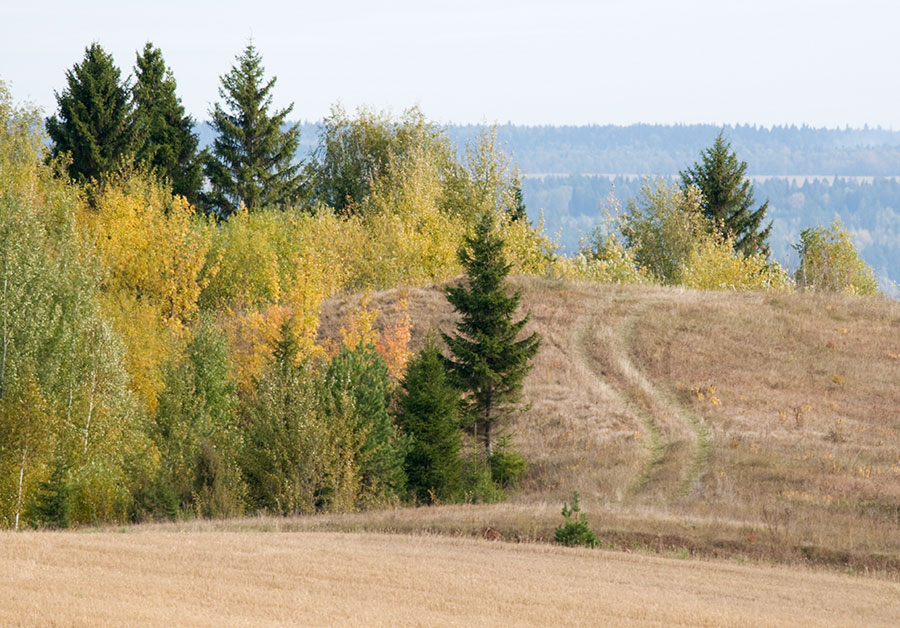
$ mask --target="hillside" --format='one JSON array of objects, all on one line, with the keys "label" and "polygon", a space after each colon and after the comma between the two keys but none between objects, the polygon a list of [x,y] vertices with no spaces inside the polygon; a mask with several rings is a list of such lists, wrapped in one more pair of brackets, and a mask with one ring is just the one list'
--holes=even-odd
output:
[{"label": "hillside", "polygon": [[[308,524],[343,529],[410,530],[423,529],[477,534],[488,526],[513,539],[550,538],[563,500],[576,490],[605,545],[695,554],[820,563],[860,570],[900,572],[900,378],[900,304],[891,300],[796,294],[713,293],[660,288],[606,286],[520,278],[515,283],[524,290],[523,309],[531,312],[531,327],[543,334],[543,345],[525,385],[526,410],[511,423],[508,435],[532,465],[512,503],[497,507],[427,509],[408,516],[390,512],[332,518]],[[369,306],[389,313],[398,296],[408,296],[415,345],[430,328],[452,329],[452,314],[438,288],[373,294]],[[337,299],[326,304],[321,335],[333,335],[354,299]]]}]

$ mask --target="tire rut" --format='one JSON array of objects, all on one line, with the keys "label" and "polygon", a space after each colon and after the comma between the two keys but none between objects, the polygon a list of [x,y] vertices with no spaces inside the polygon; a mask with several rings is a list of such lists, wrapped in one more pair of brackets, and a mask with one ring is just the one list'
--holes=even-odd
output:
[{"label": "tire rut", "polygon": [[[711,434],[702,419],[676,401],[669,393],[654,384],[630,357],[635,330],[651,304],[646,304],[638,310],[629,310],[617,324],[599,326],[587,316],[581,318],[577,339],[580,356],[594,376],[611,386],[640,421],[647,433],[646,457],[629,491],[633,495],[658,494],[669,499],[688,496],[694,489],[708,465],[712,449]],[[599,360],[611,374],[606,376],[591,352],[589,343],[592,338],[594,342],[602,342],[607,351],[606,360]],[[622,303],[626,308],[634,304]]]}]

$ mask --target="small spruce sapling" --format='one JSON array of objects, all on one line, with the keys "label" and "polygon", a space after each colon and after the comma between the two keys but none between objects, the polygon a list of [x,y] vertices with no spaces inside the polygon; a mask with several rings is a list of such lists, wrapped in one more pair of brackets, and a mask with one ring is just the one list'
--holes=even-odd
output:
[{"label": "small spruce sapling", "polygon": [[562,513],[564,520],[564,524],[556,528],[554,538],[555,542],[568,546],[584,545],[593,548],[599,545],[597,537],[588,525],[586,515],[581,512],[578,492],[574,491],[570,505],[564,502]]}]

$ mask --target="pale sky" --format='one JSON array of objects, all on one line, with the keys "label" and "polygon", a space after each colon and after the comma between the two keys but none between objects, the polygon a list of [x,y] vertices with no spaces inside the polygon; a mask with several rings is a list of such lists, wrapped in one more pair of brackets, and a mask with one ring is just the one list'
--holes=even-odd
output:
[{"label": "pale sky", "polygon": [[886,0],[667,0],[447,1],[333,0],[329,2],[123,0],[47,1],[4,0],[0,16],[0,78],[11,85],[15,100],[30,100],[51,113],[57,107],[53,91],[65,88],[65,71],[82,59],[86,45],[95,40],[111,53],[125,74],[131,73],[136,53],[148,40],[159,46],[178,83],[178,92],[189,113],[202,120],[218,97],[219,80],[252,36],[269,74],[277,75],[276,106],[295,102],[294,119],[319,120],[337,100],[350,110],[361,104],[397,112],[415,104],[437,122],[510,122],[522,124],[738,123],[879,126],[900,130],[900,3]]}]

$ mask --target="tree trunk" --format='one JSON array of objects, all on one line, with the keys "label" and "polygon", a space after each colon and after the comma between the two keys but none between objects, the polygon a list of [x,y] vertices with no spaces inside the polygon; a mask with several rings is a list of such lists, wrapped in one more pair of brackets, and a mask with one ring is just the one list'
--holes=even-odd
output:
[{"label": "tree trunk", "polygon": [[92,371],[92,379],[88,410],[84,431],[83,448],[83,455],[86,455],[89,437],[89,433],[92,417],[96,386],[96,366]]},{"label": "tree trunk", "polygon": [[2,356],[0,356],[0,399],[2,399],[4,394],[5,370],[9,338],[7,312],[7,292],[8,278],[6,275],[6,260],[4,260],[3,295],[3,301],[2,305],[3,309],[2,351]]},{"label": "tree trunk", "polygon": [[15,514],[15,519],[14,530],[18,532],[20,516],[23,491],[24,478],[24,474],[26,462],[27,450],[27,446],[23,447],[18,486],[18,491]]},{"label": "tree trunk", "polygon": [[487,457],[490,458],[493,452],[492,433],[493,420],[492,416],[493,402],[492,395],[490,392],[486,398],[485,408],[484,431],[484,438]]}]

